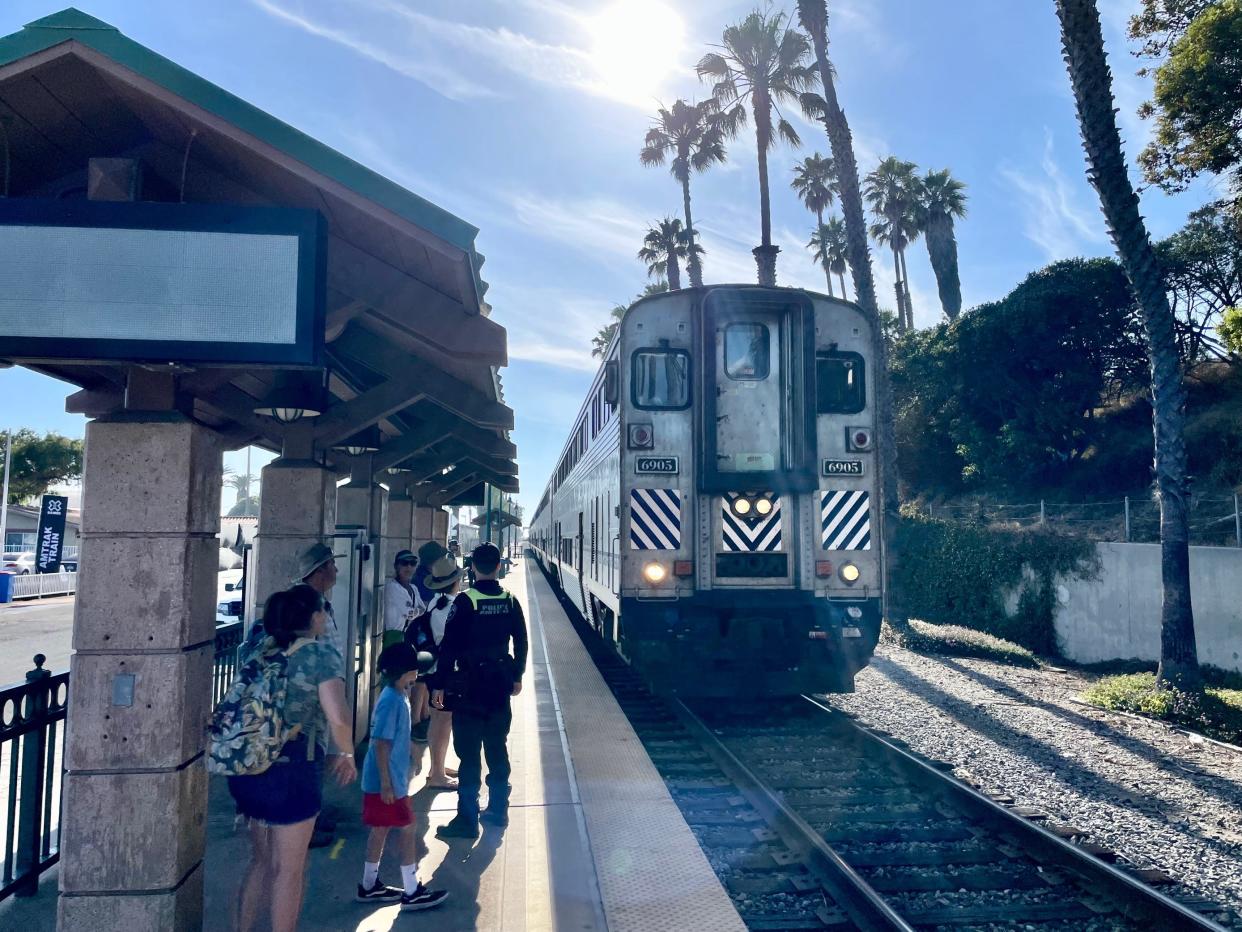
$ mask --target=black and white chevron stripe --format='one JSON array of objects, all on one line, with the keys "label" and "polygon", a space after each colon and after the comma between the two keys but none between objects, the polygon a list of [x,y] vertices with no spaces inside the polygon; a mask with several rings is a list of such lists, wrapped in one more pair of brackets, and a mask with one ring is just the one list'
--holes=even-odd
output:
[{"label": "black and white chevron stripe", "polygon": [[752,511],[750,520],[738,516],[733,512],[732,503],[741,496],[736,493],[728,493],[722,499],[722,542],[725,552],[763,552],[780,551],[782,544],[782,523],[779,498],[772,498],[773,509],[767,516],[760,516]]},{"label": "black and white chevron stripe", "polygon": [[869,509],[869,495],[868,491],[840,490],[836,491],[822,491],[821,527],[823,549],[828,550],[871,550],[871,525]]},{"label": "black and white chevron stripe", "polygon": [[630,499],[630,541],[632,550],[675,550],[681,547],[681,508],[679,491],[674,489],[632,489]]}]

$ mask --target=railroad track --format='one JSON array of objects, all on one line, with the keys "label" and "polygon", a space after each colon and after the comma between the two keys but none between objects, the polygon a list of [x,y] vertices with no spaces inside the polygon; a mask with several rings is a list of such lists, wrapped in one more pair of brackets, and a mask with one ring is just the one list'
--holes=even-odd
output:
[{"label": "railroad track", "polygon": [[1213,910],[1214,904],[1192,896],[1180,901],[1161,893],[1128,872],[983,795],[893,743],[866,730],[810,696],[791,703],[773,702],[761,718],[740,719],[726,708],[676,703],[680,720],[749,803],[824,885],[827,895],[857,927],[868,929],[992,928],[1087,929],[1222,929],[1195,909]]}]

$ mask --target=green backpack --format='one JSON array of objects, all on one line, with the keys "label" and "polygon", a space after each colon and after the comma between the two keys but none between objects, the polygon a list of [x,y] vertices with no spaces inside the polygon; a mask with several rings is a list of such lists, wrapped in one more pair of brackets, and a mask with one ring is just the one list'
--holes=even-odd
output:
[{"label": "green backpack", "polygon": [[301,729],[301,724],[285,729],[284,708],[288,685],[287,669],[289,656],[306,644],[312,643],[311,639],[299,638],[285,650],[271,646],[256,652],[245,661],[227,692],[216,707],[207,729],[208,743],[207,766],[209,772],[227,776],[257,775],[267,770],[279,757],[286,742],[297,736]]}]

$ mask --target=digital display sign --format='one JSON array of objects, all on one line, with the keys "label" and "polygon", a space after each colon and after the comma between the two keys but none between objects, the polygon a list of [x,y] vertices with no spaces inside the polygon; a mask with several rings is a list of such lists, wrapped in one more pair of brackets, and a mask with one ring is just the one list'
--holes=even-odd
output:
[{"label": "digital display sign", "polygon": [[325,236],[322,218],[315,211],[247,206],[63,201],[0,200],[0,358],[21,362],[43,360],[163,362],[313,366],[321,364],[325,281]]}]

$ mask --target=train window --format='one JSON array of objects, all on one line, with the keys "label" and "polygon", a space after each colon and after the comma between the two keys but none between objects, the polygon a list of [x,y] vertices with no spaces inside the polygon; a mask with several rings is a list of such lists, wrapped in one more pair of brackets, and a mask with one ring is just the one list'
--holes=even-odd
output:
[{"label": "train window", "polygon": [[859,353],[835,351],[817,354],[817,413],[856,413],[862,411],[865,405],[865,367],[863,358]]},{"label": "train window", "polygon": [[757,323],[729,324],[725,329],[724,340],[725,371],[728,377],[735,380],[762,380],[768,377],[770,370],[770,337],[768,327]]},{"label": "train window", "polygon": [[633,400],[636,407],[643,410],[660,409],[684,409],[690,405],[690,359],[687,351],[680,349],[670,349],[661,347],[638,350],[632,356],[632,366]]}]

